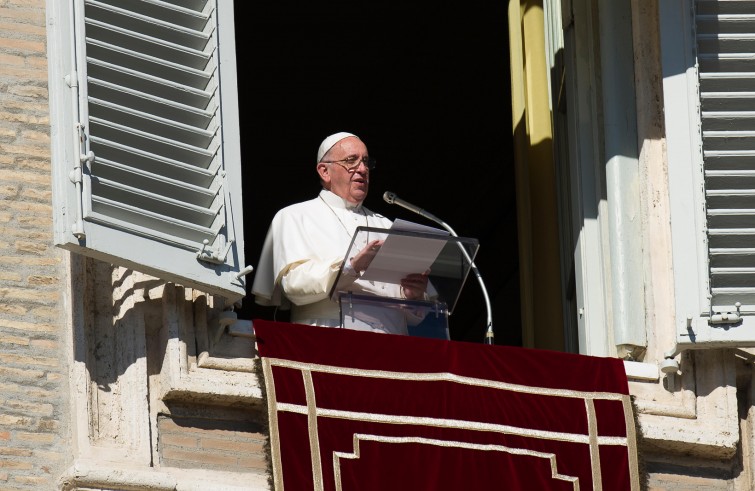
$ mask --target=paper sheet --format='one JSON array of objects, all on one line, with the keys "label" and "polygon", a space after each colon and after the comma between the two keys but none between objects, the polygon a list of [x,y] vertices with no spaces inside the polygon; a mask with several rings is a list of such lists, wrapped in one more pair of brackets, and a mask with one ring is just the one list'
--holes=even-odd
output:
[{"label": "paper sheet", "polygon": [[361,276],[362,280],[400,284],[401,279],[412,273],[419,273],[430,272],[430,268],[447,242],[447,238],[450,234],[443,230],[399,219],[394,222],[392,230],[428,233],[438,236],[434,238],[409,236],[389,234],[384,243],[369,266]]}]

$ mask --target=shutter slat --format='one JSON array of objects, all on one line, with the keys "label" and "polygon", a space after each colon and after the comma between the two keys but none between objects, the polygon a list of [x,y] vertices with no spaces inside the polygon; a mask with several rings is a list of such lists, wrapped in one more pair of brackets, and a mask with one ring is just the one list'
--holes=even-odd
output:
[{"label": "shutter slat", "polygon": [[127,164],[121,164],[132,169],[150,172],[156,175],[165,176],[193,185],[210,187],[217,176],[217,171],[214,167],[208,168],[195,166],[184,162],[150,153],[144,150],[126,146],[121,144],[96,137],[91,137],[92,143],[97,144],[98,148],[97,156],[94,165],[96,165],[103,159],[121,163],[127,162]]},{"label": "shutter slat", "polygon": [[749,208],[743,209],[732,208],[728,209],[713,208],[708,207],[708,227],[709,231],[721,228],[726,229],[747,228],[755,228],[755,210]]},{"label": "shutter slat", "polygon": [[93,143],[103,140],[111,140],[135,148],[140,148],[155,154],[176,159],[194,165],[207,168],[213,160],[215,153],[213,149],[207,149],[182,143],[132,128],[96,118],[90,118],[90,129],[93,133],[101,136],[91,138]]},{"label": "shutter slat", "polygon": [[750,73],[742,72],[714,72],[710,73],[700,73],[701,97],[707,97],[716,92],[748,92],[755,93],[755,79]]},{"label": "shutter slat", "polygon": [[[755,131],[755,111],[749,111],[745,110],[739,111],[706,111],[704,110],[702,116],[705,122],[704,131],[731,131],[742,130]],[[706,108],[706,101],[703,101],[703,109]],[[755,99],[755,93],[752,98]]]},{"label": "shutter slat", "polygon": [[[211,228],[217,217],[219,212],[216,202],[209,205],[217,208],[195,206],[190,203],[173,199],[161,194],[151,193],[141,188],[135,188],[101,178],[93,179],[92,188],[95,196],[106,196],[111,201],[122,203],[138,203],[138,206],[130,206],[130,208],[162,215],[173,219],[195,224],[205,227]],[[143,221],[139,218],[138,222]]]},{"label": "shutter slat", "polygon": [[726,36],[710,36],[700,41],[701,57],[708,59],[743,59],[748,58],[747,52],[751,52],[755,41],[755,37],[750,37],[738,34],[733,34]]},{"label": "shutter slat", "polygon": [[703,131],[703,144],[707,150],[747,150],[755,148],[755,132],[735,130],[737,131]]},{"label": "shutter slat", "polygon": [[97,175],[110,181],[122,183],[131,188],[139,188],[152,194],[162,194],[168,198],[209,208],[217,198],[218,192],[218,185],[210,188],[192,185],[184,181],[168,178],[149,172],[122,165],[106,159],[98,157],[96,161],[98,168]]},{"label": "shutter slat", "polygon": [[196,8],[183,8],[163,2],[137,1],[124,2],[123,0],[86,0],[86,14],[87,18],[97,19],[105,23],[120,26],[133,31],[140,32],[159,38],[172,38],[176,43],[199,48],[197,44],[201,45],[209,39],[209,33],[204,31],[213,27],[207,25],[211,16],[204,12],[205,1],[194,4]]},{"label": "shutter slat", "polygon": [[[113,122],[117,121],[119,125],[131,128],[138,128],[141,132],[153,134],[165,139],[179,142],[196,147],[207,148],[211,145],[216,131],[204,130],[204,124],[198,126],[182,123],[180,119],[173,117],[186,112],[171,111],[170,119],[142,111],[134,107],[130,107],[96,98],[90,98],[90,115],[99,120]],[[153,104],[160,104],[156,100]]]},{"label": "shutter slat", "polygon": [[206,109],[215,92],[198,89],[141,72],[132,70],[100,60],[89,59],[88,71],[89,80],[107,81],[122,88],[134,89],[142,93],[161,99],[171,101],[177,104],[197,109]]},{"label": "shutter slat", "polygon": [[206,69],[198,69],[173,63],[153,56],[123,48],[113,44],[87,38],[88,50],[87,48],[88,59],[107,61],[137,71],[145,73],[203,90],[207,90],[213,80],[213,67]]},{"label": "shutter slat", "polygon": [[697,17],[700,18],[705,15],[712,15],[749,14],[755,14],[755,3],[739,0],[700,0],[696,3]]},{"label": "shutter slat", "polygon": [[711,270],[711,286],[714,288],[720,287],[733,288],[748,288],[755,291],[755,287],[751,287],[755,284],[755,268],[741,267],[713,267]]},{"label": "shutter slat", "polygon": [[711,268],[755,268],[755,248],[739,248],[729,247],[724,249],[714,248],[710,248]]},{"label": "shutter slat", "polygon": [[738,302],[742,304],[741,310],[743,314],[747,314],[752,315],[755,311],[755,289],[749,288],[739,288],[731,287],[729,288],[711,288],[711,293],[715,299],[714,310],[717,312],[731,312],[736,310],[735,305]]},{"label": "shutter slat", "polygon": [[130,51],[136,51],[144,53],[150,53],[151,56],[195,69],[202,70],[206,67],[210,59],[210,54],[149,36],[141,35],[140,33],[119,28],[89,19],[87,23],[87,36],[92,40],[104,39],[109,44],[121,47],[128,46]]},{"label": "shutter slat", "polygon": [[[92,204],[96,211],[92,211],[90,216],[93,222],[119,226],[128,229],[141,235],[153,237],[178,245],[190,250],[200,250],[196,245],[205,240],[212,242],[217,239],[218,231],[199,226],[193,223],[174,220],[158,214],[132,207],[126,204],[100,197],[92,199]],[[135,223],[134,216],[141,217],[140,221],[147,226]]]}]

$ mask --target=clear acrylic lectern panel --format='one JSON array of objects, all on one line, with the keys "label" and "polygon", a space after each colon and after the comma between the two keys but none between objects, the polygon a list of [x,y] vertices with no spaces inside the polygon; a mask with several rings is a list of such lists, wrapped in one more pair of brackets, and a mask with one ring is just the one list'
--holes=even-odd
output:
[{"label": "clear acrylic lectern panel", "polygon": [[350,293],[340,293],[339,298],[341,317],[341,326],[348,329],[372,331],[373,330],[398,334],[407,334],[415,336],[450,340],[448,325],[448,312],[447,305],[442,302],[402,300],[376,296],[361,295]]},{"label": "clear acrylic lectern panel", "polygon": [[[349,293],[355,295],[376,296],[394,300],[400,303],[407,299],[402,298],[400,285],[401,279],[412,273],[428,273],[429,277],[428,289],[424,299],[429,306],[439,303],[446,304],[448,314],[452,313],[466,280],[479,247],[478,240],[469,238],[455,237],[443,231],[433,232],[423,232],[367,227],[358,227],[346,252],[344,261],[331,292],[331,298],[337,302],[342,294]],[[350,258],[354,257],[369,243],[375,240],[384,241],[366,270],[358,274],[350,269]]]}]

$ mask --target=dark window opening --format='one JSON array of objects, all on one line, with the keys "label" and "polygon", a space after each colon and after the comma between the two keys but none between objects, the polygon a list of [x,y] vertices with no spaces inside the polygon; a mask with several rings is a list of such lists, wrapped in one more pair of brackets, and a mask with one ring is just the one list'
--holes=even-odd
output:
[{"label": "dark window opening", "polygon": [[[247,263],[256,266],[265,232],[275,212],[283,206],[314,197],[320,188],[315,171],[315,153],[322,138],[336,131],[351,131],[363,139],[380,166],[371,176],[370,193],[364,205],[387,216],[435,226],[422,217],[381,200],[386,190],[435,214],[462,236],[479,239],[480,249],[475,262],[484,280],[492,305],[496,344],[521,345],[520,311],[507,16],[506,3],[475,0],[471,3],[441,2],[432,5],[383,2],[307,2],[292,6],[285,2],[236,2],[237,55],[241,120],[244,191],[245,249]],[[484,299],[476,279],[470,274],[455,310],[449,320],[452,340],[483,341],[486,318]],[[244,318],[272,318],[273,310],[255,305],[251,296],[246,297],[238,314]],[[285,313],[278,312],[277,320],[287,320]]]}]

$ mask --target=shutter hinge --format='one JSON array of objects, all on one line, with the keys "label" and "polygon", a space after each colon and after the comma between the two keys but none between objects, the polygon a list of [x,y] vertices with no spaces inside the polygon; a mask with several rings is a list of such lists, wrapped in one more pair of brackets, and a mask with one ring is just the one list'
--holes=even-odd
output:
[{"label": "shutter hinge", "polygon": [[213,248],[208,248],[209,241],[208,239],[204,239],[201,247],[197,253],[197,260],[208,262],[215,264],[224,264],[228,253],[234,241],[229,240],[226,245],[225,249],[221,252]]},{"label": "shutter hinge", "polygon": [[81,167],[76,166],[73,170],[71,170],[68,175],[70,181],[74,184],[80,184],[82,181],[82,172]]},{"label": "shutter hinge", "polygon": [[65,76],[65,81],[68,86],[72,88],[77,88],[78,86],[78,76],[76,71],[72,71],[71,74]]},{"label": "shutter hinge", "polygon": [[91,163],[95,161],[95,156],[94,152],[90,150],[87,154],[81,154],[79,158],[79,159],[81,163],[85,163],[91,166]]},{"label": "shutter hinge", "polygon": [[739,302],[735,302],[736,312],[714,312],[712,308],[710,313],[709,324],[734,324],[738,323],[742,320],[740,308],[742,304]]},{"label": "shutter hinge", "polygon": [[[74,184],[81,184],[83,181],[83,173],[81,165],[75,165],[73,170],[70,171],[68,175],[70,181]],[[86,163],[90,165],[95,159],[94,153],[91,151],[87,154],[81,154],[79,159],[81,163]]]},{"label": "shutter hinge", "polygon": [[[94,153],[90,151],[86,154],[81,153],[81,149],[84,145],[86,136],[83,125],[78,122],[75,125],[75,132],[76,146],[75,150],[79,155],[77,161],[74,162],[74,166],[68,175],[70,181],[75,185],[77,205],[76,212],[76,218],[74,222],[71,226],[71,233],[79,240],[84,240],[86,237],[83,220],[83,193],[84,193],[82,164],[90,166],[94,159]],[[71,80],[76,81],[75,77]]]}]

